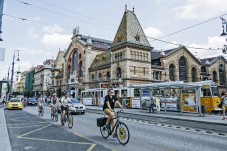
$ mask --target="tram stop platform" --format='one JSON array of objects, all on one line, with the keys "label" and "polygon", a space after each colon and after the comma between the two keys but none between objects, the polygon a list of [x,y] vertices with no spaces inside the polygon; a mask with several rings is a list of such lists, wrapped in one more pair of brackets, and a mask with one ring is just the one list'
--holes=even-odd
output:
[{"label": "tram stop platform", "polygon": [[[205,116],[199,116],[199,114],[197,113],[183,113],[171,111],[160,111],[158,114],[157,112],[153,113],[149,113],[149,111],[148,110],[132,109],[124,109],[126,113],[136,114],[141,115],[151,116],[158,117],[170,118],[171,119],[184,120],[198,122],[209,123],[213,123],[217,124],[226,125],[227,127],[227,120],[222,120],[223,117],[222,114],[205,114]],[[96,106],[86,106],[86,108],[89,112],[89,108],[91,110],[102,110],[102,107]]]}]

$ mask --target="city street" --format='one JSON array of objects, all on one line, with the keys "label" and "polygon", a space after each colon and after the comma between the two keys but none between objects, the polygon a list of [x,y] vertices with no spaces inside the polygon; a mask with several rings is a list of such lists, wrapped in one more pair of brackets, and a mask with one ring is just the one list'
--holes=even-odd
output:
[{"label": "city street", "polygon": [[[45,144],[42,148],[49,147],[51,143],[58,144],[57,146],[62,146],[62,144],[68,144],[63,146],[72,147],[73,149],[73,144],[67,143],[48,142],[47,139],[62,140],[71,142],[75,141],[84,142],[76,145],[82,148],[87,148],[90,146],[87,143],[93,142],[95,144],[101,144],[95,147],[99,147],[103,146],[112,150],[126,151],[130,150],[135,151],[139,150],[141,151],[145,150],[160,151],[204,151],[202,150],[211,151],[223,151],[227,146],[227,140],[226,136],[220,136],[202,133],[201,132],[191,131],[184,130],[183,128],[179,129],[168,127],[164,127],[161,125],[153,125],[136,121],[121,120],[126,123],[129,128],[130,132],[130,139],[129,143],[125,146],[119,144],[118,140],[111,137],[106,140],[101,135],[99,129],[96,125],[96,119],[102,115],[87,113],[84,115],[74,115],[74,125],[72,129],[67,128],[69,127],[63,126],[64,130],[60,128],[60,122],[55,123],[50,120],[50,108],[45,106],[45,112],[43,117],[39,117],[37,114],[37,108],[34,106],[33,106],[22,109],[27,112],[19,111],[6,111],[8,128],[10,136],[11,145],[13,150],[17,150],[19,146],[20,147],[39,146],[36,141],[29,139],[16,139],[15,136],[20,137],[32,137],[40,139],[44,139]],[[22,124],[26,129],[19,127],[18,125],[14,127],[10,124],[9,118],[14,116],[13,114],[24,116],[17,122],[11,120],[11,124],[20,124],[20,120],[26,120],[27,122]],[[43,129],[33,134],[25,134],[40,128]],[[32,122],[37,122],[33,128]],[[41,137],[42,134],[45,134],[45,137]],[[65,138],[62,139],[58,136],[62,136]],[[101,149],[105,150],[104,148]]]}]

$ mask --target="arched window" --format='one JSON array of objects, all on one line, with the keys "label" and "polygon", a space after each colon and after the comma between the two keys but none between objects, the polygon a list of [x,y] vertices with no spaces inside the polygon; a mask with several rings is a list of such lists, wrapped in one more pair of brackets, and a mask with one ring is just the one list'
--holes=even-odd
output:
[{"label": "arched window", "polygon": [[103,80],[102,79],[102,74],[100,72],[99,74],[98,78],[99,76],[99,81]]},{"label": "arched window", "polygon": [[78,71],[78,53],[79,52],[75,51],[73,59],[73,71],[77,73]]},{"label": "arched window", "polygon": [[171,81],[175,81],[175,75],[174,77],[175,71],[175,67],[172,63],[169,67],[169,80]]},{"label": "arched window", "polygon": [[70,78],[71,68],[70,64],[68,67],[68,80]]},{"label": "arched window", "polygon": [[117,61],[117,54],[115,54],[115,61]]},{"label": "arched window", "polygon": [[142,53],[140,51],[140,59],[142,62]]},{"label": "arched window", "polygon": [[133,54],[135,55],[133,55],[133,59],[136,59],[136,52],[134,50]]},{"label": "arched window", "polygon": [[137,52],[137,54],[136,59],[139,60],[139,52]]},{"label": "arched window", "polygon": [[187,70],[186,61],[184,57],[181,57],[179,60],[179,80],[182,81],[187,81]]},{"label": "arched window", "polygon": [[120,52],[119,60],[122,60],[122,52]]},{"label": "arched window", "polygon": [[118,67],[117,70],[117,79],[120,79],[122,76],[122,72],[120,67]]},{"label": "arched window", "polygon": [[131,57],[129,58],[133,59],[133,52],[131,50],[130,53]]},{"label": "arched window", "polygon": [[118,51],[117,56],[117,60],[120,60],[120,53]]},{"label": "arched window", "polygon": [[109,80],[110,80],[110,72],[108,71],[106,75],[106,79]]},{"label": "arched window", "polygon": [[92,76],[92,81],[95,81],[95,78],[93,73]]},{"label": "arched window", "polygon": [[148,61],[148,54],[146,52],[145,61]]},{"label": "arched window", "polygon": [[213,71],[212,75],[213,73],[213,81],[216,82],[217,82],[217,72],[215,71]]},{"label": "arched window", "polygon": [[143,61],[146,61],[145,53],[143,53]]},{"label": "arched window", "polygon": [[196,82],[196,77],[197,71],[195,67],[194,66],[191,70],[191,74],[192,82]]},{"label": "arched window", "polygon": [[224,85],[224,66],[225,65],[221,64],[219,66],[219,75],[220,85]]},{"label": "arched window", "polygon": [[80,74],[79,72],[80,79],[83,75],[82,67],[83,65],[81,60],[79,67]]}]

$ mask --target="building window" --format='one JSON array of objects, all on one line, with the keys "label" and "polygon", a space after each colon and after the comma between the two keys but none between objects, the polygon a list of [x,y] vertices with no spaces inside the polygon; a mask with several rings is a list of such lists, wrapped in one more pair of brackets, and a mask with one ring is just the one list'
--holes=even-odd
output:
[{"label": "building window", "polygon": [[148,54],[146,52],[145,61],[148,61]]},{"label": "building window", "polygon": [[191,70],[191,74],[192,82],[196,82],[196,75],[197,71],[196,68],[193,67]]},{"label": "building window", "polygon": [[122,52],[120,52],[119,59],[120,60],[122,60]]},{"label": "building window", "polygon": [[134,75],[136,75],[136,66],[134,66]]},{"label": "building window", "polygon": [[145,77],[146,72],[145,74],[145,67],[143,67],[143,72]]},{"label": "building window", "polygon": [[221,64],[219,66],[219,75],[220,85],[224,85],[224,66],[225,65]]},{"label": "building window", "polygon": [[122,72],[120,67],[118,67],[117,70],[117,79],[120,79],[122,76]]},{"label": "building window", "polygon": [[142,62],[142,53],[140,51],[140,59]]},{"label": "building window", "polygon": [[187,81],[187,72],[186,59],[183,57],[182,56],[179,60],[179,80],[182,81]]},{"label": "building window", "polygon": [[109,80],[110,80],[110,72],[108,71],[106,75],[106,79]]},{"label": "building window", "polygon": [[74,54],[73,65],[73,71],[78,72],[78,52],[76,50]]},{"label": "building window", "polygon": [[217,72],[215,71],[213,71],[213,81],[216,82],[217,82]]},{"label": "building window", "polygon": [[102,79],[102,74],[100,72],[99,74],[98,78],[99,76],[99,81],[103,80]]},{"label": "building window", "polygon": [[95,78],[93,73],[92,76],[92,81],[95,81]]},{"label": "building window", "polygon": [[175,71],[175,67],[172,63],[169,67],[169,80],[171,81],[175,81],[175,76],[174,78]]},{"label": "building window", "polygon": [[143,61],[145,61],[146,60],[145,53],[143,53]]},{"label": "building window", "polygon": [[83,75],[82,66],[83,66],[82,62],[81,60],[79,68],[80,74],[79,73],[80,79]]},{"label": "building window", "polygon": [[137,60],[136,59],[136,53],[135,50],[133,54],[135,55],[133,55],[133,59]]},{"label": "building window", "polygon": [[115,61],[117,61],[117,54],[115,54]]}]

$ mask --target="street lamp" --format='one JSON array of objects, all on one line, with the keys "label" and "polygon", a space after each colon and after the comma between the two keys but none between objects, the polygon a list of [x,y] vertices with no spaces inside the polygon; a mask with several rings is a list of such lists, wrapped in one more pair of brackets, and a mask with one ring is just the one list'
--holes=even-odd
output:
[{"label": "street lamp", "polygon": [[11,75],[10,88],[10,95],[12,95],[13,83],[14,70],[14,66],[15,62],[14,64],[15,56],[15,52],[17,51],[18,52],[18,56],[17,61],[20,61],[19,56],[19,51],[21,50],[15,50],[14,52],[12,66],[12,70],[10,71],[12,71]]}]

